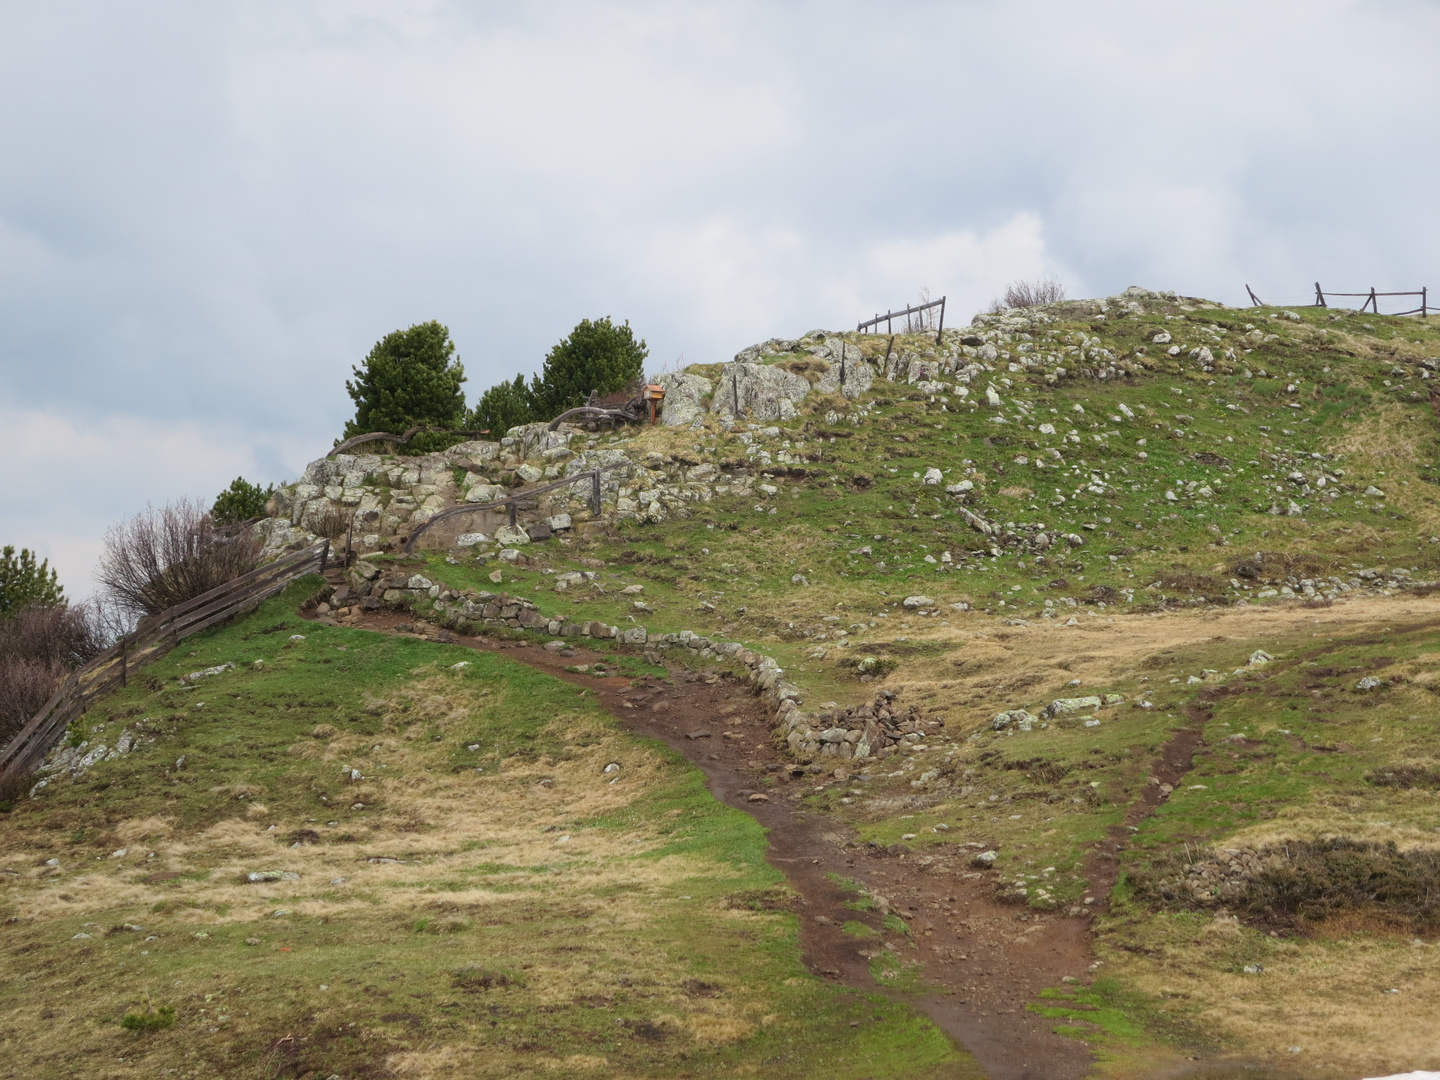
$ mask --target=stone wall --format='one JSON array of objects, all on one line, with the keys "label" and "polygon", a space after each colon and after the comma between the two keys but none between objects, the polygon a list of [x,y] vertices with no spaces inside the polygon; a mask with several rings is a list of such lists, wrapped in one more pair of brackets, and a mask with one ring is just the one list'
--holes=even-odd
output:
[{"label": "stone wall", "polygon": [[923,747],[924,734],[918,709],[896,707],[894,691],[880,690],[872,704],[815,714],[804,711],[801,690],[783,677],[784,672],[776,660],[736,642],[722,641],[691,632],[652,634],[643,626],[621,628],[598,621],[568,621],[546,617],[531,600],[502,592],[448,589],[423,576],[361,559],[350,571],[347,582],[331,593],[321,618],[331,622],[330,613],[343,617],[357,610],[402,610],[445,629],[467,635],[486,630],[528,630],[559,639],[609,640],[650,650],[687,650],[695,659],[731,661],[745,669],[747,679],[772,708],[777,738],[782,739],[797,761],[821,763],[881,759]]}]

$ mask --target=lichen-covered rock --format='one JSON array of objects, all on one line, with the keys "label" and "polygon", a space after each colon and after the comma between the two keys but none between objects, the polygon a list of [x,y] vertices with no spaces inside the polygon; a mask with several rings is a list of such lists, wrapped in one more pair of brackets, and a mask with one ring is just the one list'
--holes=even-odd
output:
[{"label": "lichen-covered rock", "polygon": [[804,377],[775,366],[750,363],[732,363],[723,369],[712,398],[711,411],[722,417],[741,419],[747,416],[759,421],[789,419],[796,415],[795,406],[809,394],[812,385]]},{"label": "lichen-covered rock", "polygon": [[996,731],[1003,730],[1013,724],[1017,725],[1021,730],[1029,730],[1038,719],[1023,708],[999,712],[991,721],[991,728]]},{"label": "lichen-covered rock", "polygon": [[1084,711],[1101,708],[1103,703],[1101,697],[1096,695],[1089,695],[1070,698],[1056,699],[1046,706],[1043,715],[1048,718],[1053,718],[1067,713]]},{"label": "lichen-covered rock", "polygon": [[541,422],[518,426],[510,429],[500,441],[501,448],[524,460],[541,457],[545,451],[568,447],[571,440],[580,433],[578,429],[562,423],[555,431],[549,430],[549,424]]},{"label": "lichen-covered rock", "polygon": [[829,368],[821,376],[815,387],[821,393],[840,393],[847,398],[856,399],[871,389],[875,378],[875,370],[863,359],[859,347],[832,336],[822,349],[828,356]]},{"label": "lichen-covered rock", "polygon": [[505,524],[496,529],[494,535],[495,542],[504,547],[514,547],[531,543],[531,538],[526,531],[518,527]]},{"label": "lichen-covered rock", "polygon": [[705,414],[706,400],[715,386],[710,380],[700,376],[684,373],[667,373],[659,376],[656,382],[665,389],[661,412],[662,422],[667,426],[688,425]]}]

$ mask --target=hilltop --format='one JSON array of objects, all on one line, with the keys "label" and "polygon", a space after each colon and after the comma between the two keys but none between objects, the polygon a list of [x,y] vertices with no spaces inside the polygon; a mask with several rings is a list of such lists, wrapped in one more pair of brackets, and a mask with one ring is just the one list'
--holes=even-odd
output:
[{"label": "hilltop", "polygon": [[[132,689],[74,736],[40,797],[10,816],[11,948],[55,953],[98,910],[115,926],[150,909],[189,938],[172,971],[188,989],[200,960],[190,923],[242,929],[272,918],[235,875],[290,851],[328,867],[369,833],[363,884],[261,883],[288,911],[359,943],[395,948],[406,904],[455,935],[456,955],[486,972],[489,1015],[521,1032],[500,1041],[450,963],[417,958],[426,986],[405,1015],[356,1020],[377,1033],[346,1051],[354,1075],[459,1075],[462,1047],[506,1047],[493,1069],[580,1075],[619,1062],[636,1075],[1024,1075],[1026,1053],[1050,1062],[1048,1075],[1179,1076],[1188,1061],[1266,1062],[1269,1074],[1346,1077],[1440,1065],[1427,1033],[1439,1023],[1430,963],[1440,909],[1440,766],[1432,698],[1439,577],[1435,408],[1440,332],[1422,321],[1324,309],[1246,309],[1145,290],[976,317],[967,328],[898,336],[815,331],[663,376],[662,423],[612,432],[532,424],[437,453],[335,455],[277,491],[262,532],[269,553],[348,534],[355,562],[205,640],[192,656],[156,665],[154,685]],[[109,753],[122,733],[169,744],[166,762],[215,737],[175,676],[233,661],[243,666],[215,677],[234,725],[207,791],[246,791],[222,814],[190,784],[196,767]],[[576,983],[551,961],[520,954],[541,934],[591,949],[590,973],[630,950],[654,957],[650,978],[666,1002]],[[556,874],[541,924],[497,903],[531,874]],[[317,1033],[335,1026],[314,990],[297,988],[287,1015]],[[151,882],[129,854],[107,862],[83,852],[138,844],[176,876]],[[449,509],[586,477],[525,501],[427,523]],[[599,999],[627,1040],[582,1034]],[[563,806],[533,810],[537,783],[570,792]],[[649,924],[635,904],[696,904]],[[549,854],[588,829],[583,860]],[[63,829],[74,829],[58,868],[42,866]],[[155,965],[111,948],[92,963]],[[255,1040],[278,1037],[279,1013],[256,1025]],[[672,807],[694,830],[669,840]],[[342,795],[341,764],[365,787]],[[588,473],[603,468],[598,515]]]}]

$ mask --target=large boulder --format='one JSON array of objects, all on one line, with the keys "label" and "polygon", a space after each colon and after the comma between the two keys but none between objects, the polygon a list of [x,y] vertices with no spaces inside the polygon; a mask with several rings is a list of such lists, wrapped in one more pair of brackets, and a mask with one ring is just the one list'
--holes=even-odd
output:
[{"label": "large boulder", "polygon": [[701,376],[684,373],[668,373],[658,376],[657,383],[665,389],[661,415],[664,424],[668,426],[689,425],[705,413],[705,398],[713,391],[713,382]]},{"label": "large boulder", "polygon": [[812,386],[805,378],[775,366],[750,363],[732,363],[723,368],[712,399],[711,410],[719,416],[741,419],[747,416],[759,421],[789,419],[796,415],[795,405],[807,396]]}]

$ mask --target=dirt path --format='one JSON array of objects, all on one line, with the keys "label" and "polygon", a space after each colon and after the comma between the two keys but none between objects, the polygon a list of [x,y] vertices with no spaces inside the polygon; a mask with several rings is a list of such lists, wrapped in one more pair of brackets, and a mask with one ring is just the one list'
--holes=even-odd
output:
[{"label": "dirt path", "polygon": [[[715,798],[752,815],[768,831],[770,862],[783,872],[800,899],[798,913],[804,961],[813,973],[867,993],[891,993],[871,975],[871,960],[887,946],[902,960],[922,962],[927,995],[902,995],[977,1059],[991,1080],[1078,1080],[1089,1072],[1093,1057],[1081,1043],[1052,1033],[1052,1023],[1025,1009],[1042,988],[1059,985],[1064,977],[1083,977],[1090,962],[1086,921],[996,904],[985,873],[936,873],[933,861],[856,844],[844,824],[791,805],[790,795],[829,779],[794,774],[776,751],[766,710],[747,684],[726,674],[697,674],[676,670],[669,679],[598,678],[565,669],[606,659],[604,655],[575,647],[563,654],[537,646],[458,636],[454,643],[507,656],[590,690],[630,730],[662,741],[701,769]],[[844,922],[858,918],[845,904],[857,897],[842,884],[849,879],[888,900],[891,911],[908,921],[911,933],[859,938],[841,931]],[[349,625],[391,633],[405,616],[376,611]],[[774,777],[774,787],[761,788],[761,776]],[[750,801],[759,792],[767,801]]]}]

